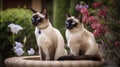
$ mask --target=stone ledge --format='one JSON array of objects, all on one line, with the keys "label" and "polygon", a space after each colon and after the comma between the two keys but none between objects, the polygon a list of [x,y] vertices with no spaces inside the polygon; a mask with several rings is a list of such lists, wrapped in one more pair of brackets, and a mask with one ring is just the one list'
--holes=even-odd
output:
[{"label": "stone ledge", "polygon": [[86,60],[82,60],[70,61],[66,60],[64,61],[41,61],[39,57],[40,56],[23,56],[21,57],[15,57],[7,58],[5,61],[5,63],[6,67],[100,67],[104,61],[105,60],[100,61],[96,61]]}]

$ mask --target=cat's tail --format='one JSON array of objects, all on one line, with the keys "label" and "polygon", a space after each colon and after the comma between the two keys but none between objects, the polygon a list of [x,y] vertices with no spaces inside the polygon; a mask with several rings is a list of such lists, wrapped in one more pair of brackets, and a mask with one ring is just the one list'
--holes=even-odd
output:
[{"label": "cat's tail", "polygon": [[69,55],[65,55],[67,56],[62,56],[57,59],[58,60],[62,61],[63,60],[90,60],[97,61],[101,61],[102,59],[100,55],[87,55],[77,56]]}]

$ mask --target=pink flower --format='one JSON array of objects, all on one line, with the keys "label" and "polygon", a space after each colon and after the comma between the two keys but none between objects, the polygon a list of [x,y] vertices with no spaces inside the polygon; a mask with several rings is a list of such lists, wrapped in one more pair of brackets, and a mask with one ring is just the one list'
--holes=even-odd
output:
[{"label": "pink flower", "polygon": [[80,10],[81,13],[87,16],[88,16],[89,13],[87,8],[84,8]]},{"label": "pink flower", "polygon": [[94,23],[98,22],[97,23],[99,22],[97,18],[93,16],[89,16],[91,17],[88,17],[88,22]]},{"label": "pink flower", "polygon": [[96,38],[101,36],[100,31],[98,30],[94,30],[94,32],[93,33]]},{"label": "pink flower", "polygon": [[93,16],[85,16],[87,15],[83,16],[82,21],[84,23],[99,23],[99,22],[98,18],[97,18]]},{"label": "pink flower", "polygon": [[88,23],[87,22],[88,17],[86,16],[85,15],[82,19],[83,24],[84,23]]},{"label": "pink flower", "polygon": [[119,41],[115,41],[114,44],[116,47],[119,46],[120,46],[120,42]]},{"label": "pink flower", "polygon": [[101,25],[100,23],[93,23],[92,25],[91,23],[91,28],[94,29],[98,29],[102,26]]},{"label": "pink flower", "polygon": [[105,34],[107,30],[107,27],[103,25],[102,24],[99,28],[101,34]]},{"label": "pink flower", "polygon": [[98,16],[101,16],[102,17],[107,15],[108,9],[109,8],[105,8],[103,9],[98,11]]},{"label": "pink flower", "polygon": [[102,2],[94,2],[92,5],[93,8],[98,8],[102,6]]},{"label": "pink flower", "polygon": [[94,23],[91,25],[92,29],[94,29],[93,35],[94,33],[95,37],[99,37],[104,35],[106,33],[107,29],[107,27],[99,23]]}]

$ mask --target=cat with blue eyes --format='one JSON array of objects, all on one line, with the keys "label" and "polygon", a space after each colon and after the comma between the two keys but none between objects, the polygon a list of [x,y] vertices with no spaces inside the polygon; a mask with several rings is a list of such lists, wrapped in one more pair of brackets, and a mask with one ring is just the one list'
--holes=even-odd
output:
[{"label": "cat with blue eyes", "polygon": [[66,17],[65,25],[66,27],[66,34],[67,44],[70,49],[70,55],[60,57],[58,60],[89,60],[98,61],[102,60],[100,55],[99,52],[99,48],[97,43],[96,43],[94,35],[86,29],[84,28],[84,24],[82,22],[82,15],[80,14],[76,17],[72,16],[69,14],[67,14]]},{"label": "cat with blue eyes", "polygon": [[35,35],[37,42],[37,43],[39,50],[40,59],[43,60],[56,60],[60,57],[66,55],[67,55],[67,53],[64,47],[65,46],[63,37],[62,37],[61,33],[57,29],[53,27],[49,20],[46,9],[44,9],[40,12],[36,12],[35,10],[31,9],[33,13],[33,15],[31,19],[32,23],[35,27]]}]

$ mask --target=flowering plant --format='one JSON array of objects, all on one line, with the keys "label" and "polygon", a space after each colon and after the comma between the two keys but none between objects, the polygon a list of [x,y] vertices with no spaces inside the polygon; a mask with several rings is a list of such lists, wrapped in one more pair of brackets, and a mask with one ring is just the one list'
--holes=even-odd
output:
[{"label": "flowering plant", "polygon": [[[10,27],[11,31],[13,34],[13,47],[14,45],[13,49],[14,47],[14,52],[15,52],[17,56],[21,56],[25,53],[23,49],[23,47],[25,45],[26,41],[26,36],[23,41],[24,42],[24,45],[20,44],[22,43],[15,41],[15,47],[14,44],[14,37],[16,33],[17,35],[19,31],[23,29],[21,26],[13,23],[9,24],[8,27]],[[30,48],[30,50],[28,50],[28,54],[30,55],[34,55],[35,52],[33,48]]]},{"label": "flowering plant", "polygon": [[[118,49],[120,48],[120,31],[116,30],[119,29],[120,29],[119,23],[120,25],[119,21],[117,21],[111,16],[112,14],[107,6],[105,6],[101,1],[99,2],[95,2],[90,6],[92,6],[90,9],[89,5],[85,4],[87,3],[81,2],[78,4],[77,4],[75,8],[79,14],[82,14],[82,21],[87,29],[89,29],[94,35],[96,39],[97,43],[99,43],[100,48],[103,53],[105,58],[108,59],[115,61],[119,63],[120,59],[119,61],[120,57],[120,53]],[[114,29],[115,28],[117,29]]]},{"label": "flowering plant", "polygon": [[12,23],[7,26],[11,28],[11,32],[14,34],[17,34],[19,31],[20,30],[24,29],[19,25],[17,25]]}]

